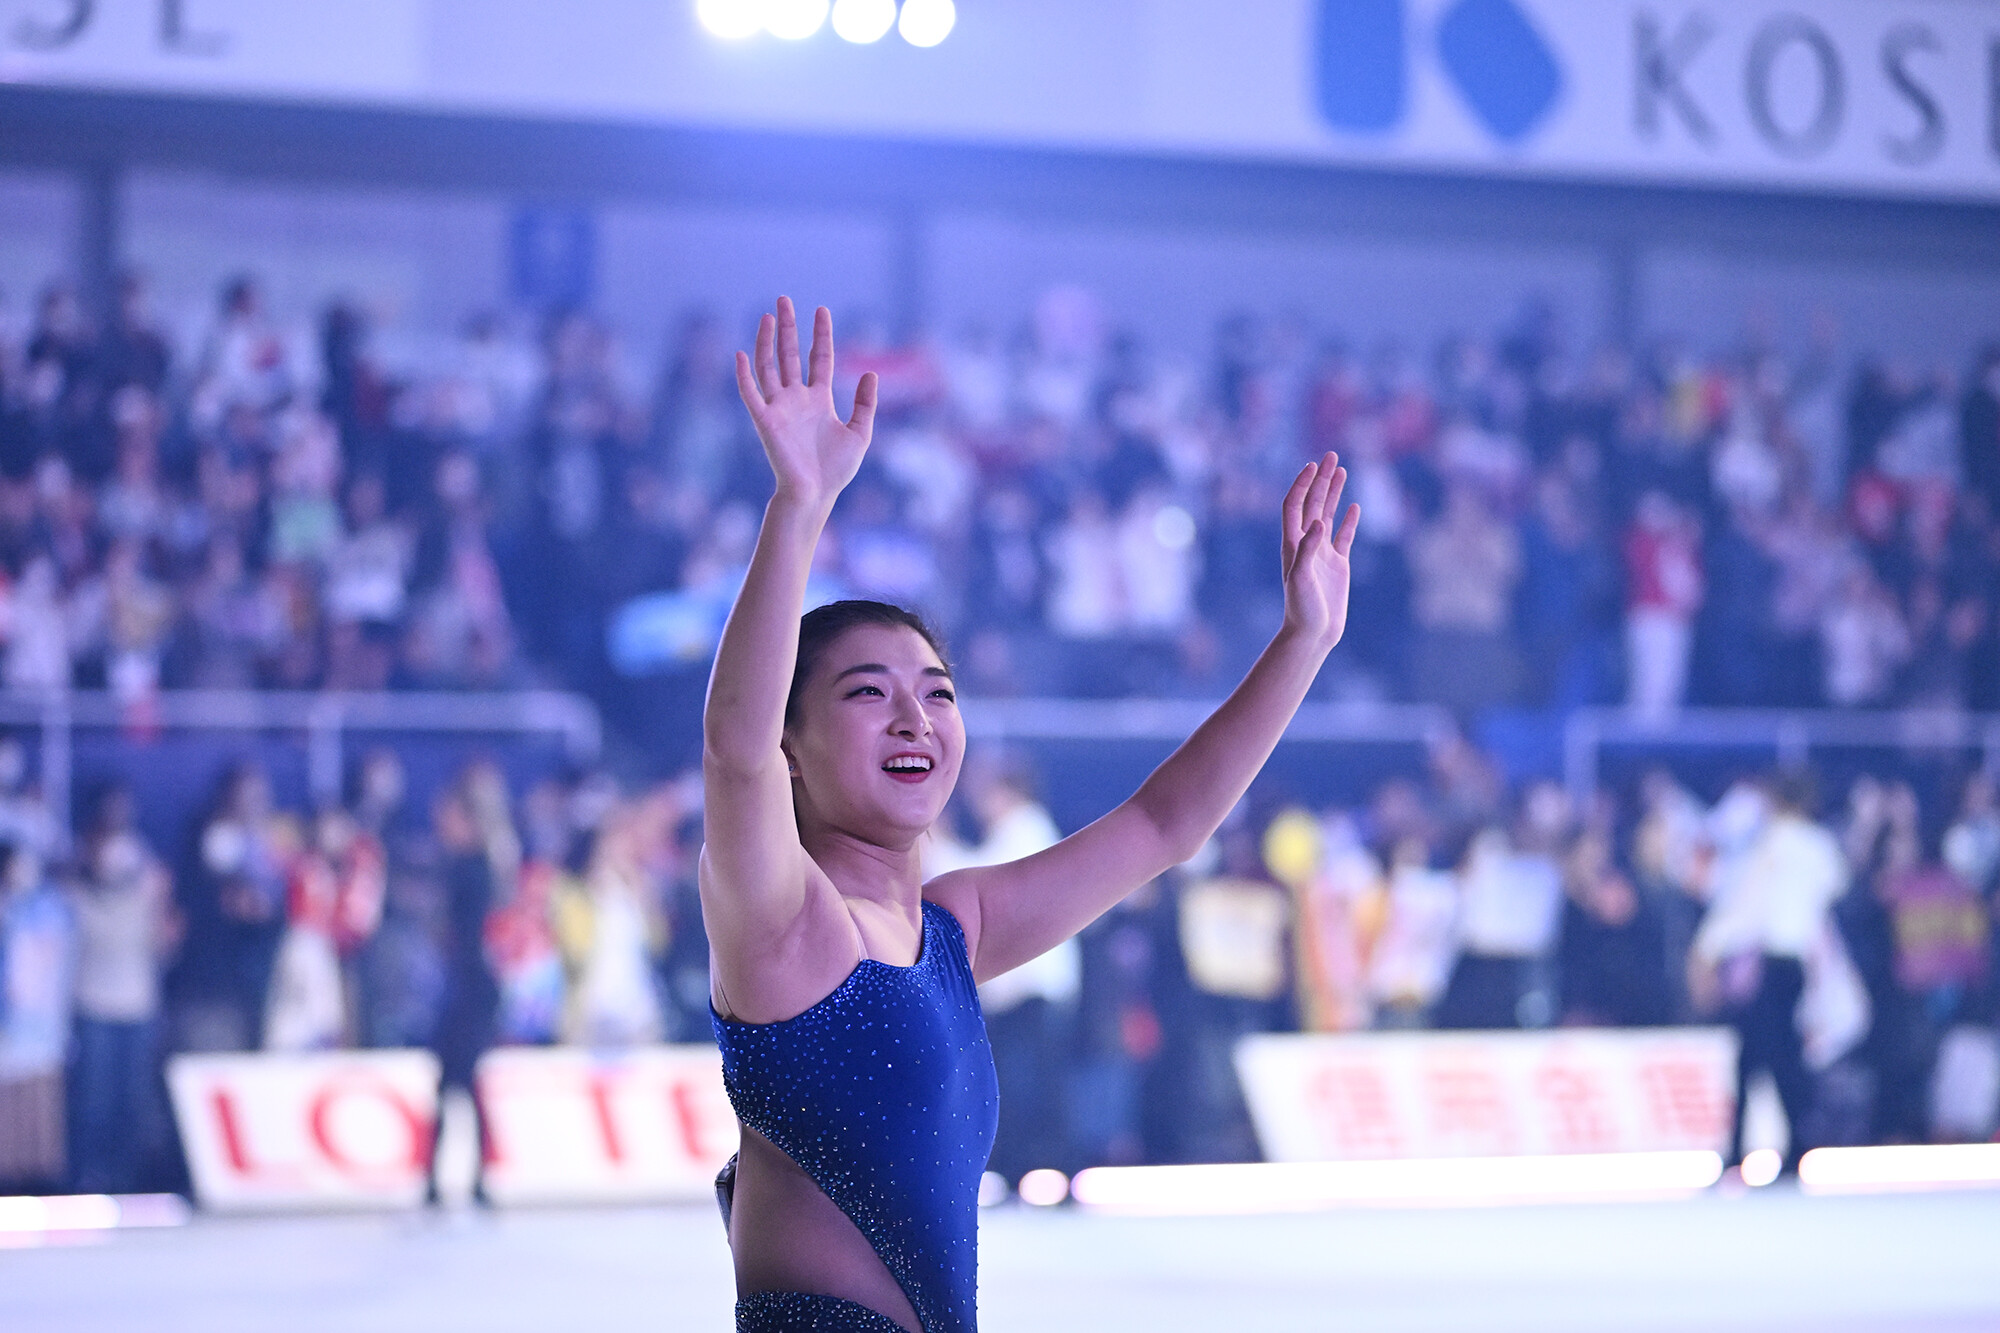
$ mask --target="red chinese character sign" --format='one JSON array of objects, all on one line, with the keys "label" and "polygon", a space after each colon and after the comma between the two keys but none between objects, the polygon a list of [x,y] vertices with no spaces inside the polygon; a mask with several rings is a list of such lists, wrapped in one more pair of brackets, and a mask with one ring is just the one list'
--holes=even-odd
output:
[{"label": "red chinese character sign", "polygon": [[1538,1155],[1726,1148],[1733,1102],[1735,1036],[1725,1029],[1677,1029],[1253,1036],[1238,1044],[1236,1062],[1266,1158],[1279,1161]]}]

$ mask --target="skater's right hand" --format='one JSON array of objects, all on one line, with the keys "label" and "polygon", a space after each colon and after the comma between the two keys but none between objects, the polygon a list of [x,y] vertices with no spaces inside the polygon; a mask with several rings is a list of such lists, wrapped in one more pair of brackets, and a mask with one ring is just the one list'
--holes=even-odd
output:
[{"label": "skater's right hand", "polygon": [[870,441],[877,397],[877,377],[871,372],[860,377],[850,418],[843,423],[835,412],[832,393],[834,356],[830,312],[824,307],[817,308],[807,373],[802,375],[795,310],[789,298],[779,297],[775,316],[766,313],[760,321],[754,359],[739,350],[736,357],[737,384],[774,472],[778,498],[816,509],[829,509],[841,490],[854,478]]}]

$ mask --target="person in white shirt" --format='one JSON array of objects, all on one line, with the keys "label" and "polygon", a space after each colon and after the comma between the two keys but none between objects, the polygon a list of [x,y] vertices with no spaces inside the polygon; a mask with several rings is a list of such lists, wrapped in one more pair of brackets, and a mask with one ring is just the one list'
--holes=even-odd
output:
[{"label": "person in white shirt", "polygon": [[[1067,1151],[1063,1094],[1066,1038],[1081,986],[1080,948],[1074,936],[1036,958],[979,986],[979,995],[993,1049],[1001,1090],[999,1121],[990,1169],[1015,1182],[1030,1169],[1064,1164]],[[927,877],[962,867],[994,865],[1020,859],[1054,845],[1062,836],[1049,812],[1036,799],[1033,773],[1024,757],[1004,752],[968,759],[961,784],[982,837],[973,847],[935,842],[924,858]]]},{"label": "person in white shirt", "polygon": [[1689,965],[1689,991],[1700,1009],[1723,1012],[1739,1033],[1738,1092],[1731,1160],[1741,1161],[1744,1095],[1754,1074],[1767,1070],[1775,1081],[1791,1131],[1788,1166],[1804,1154],[1814,1099],[1814,1082],[1805,1062],[1805,1042],[1796,1016],[1806,984],[1806,967],[1828,926],[1831,906],[1846,890],[1850,869],[1836,837],[1810,818],[1811,786],[1805,775],[1785,775],[1770,783],[1771,813],[1718,893],[1694,938]]}]

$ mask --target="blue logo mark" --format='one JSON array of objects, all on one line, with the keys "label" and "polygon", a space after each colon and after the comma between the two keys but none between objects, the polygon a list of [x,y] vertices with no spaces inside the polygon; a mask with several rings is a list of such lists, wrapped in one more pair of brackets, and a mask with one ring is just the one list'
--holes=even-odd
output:
[{"label": "blue logo mark", "polygon": [[[1514,0],[1456,0],[1446,11],[1436,31],[1437,52],[1442,68],[1473,114],[1495,139],[1511,144],[1528,136],[1553,108],[1562,90],[1562,73],[1548,45]],[[1384,133],[1400,123],[1407,111],[1409,26],[1401,0],[1321,0],[1318,64],[1320,111],[1331,126],[1351,133]]]},{"label": "blue logo mark", "polygon": [[1373,133],[1391,130],[1404,116],[1406,92],[1405,61],[1405,23],[1401,0],[1321,0],[1318,95],[1322,114],[1333,127],[1352,132]]}]

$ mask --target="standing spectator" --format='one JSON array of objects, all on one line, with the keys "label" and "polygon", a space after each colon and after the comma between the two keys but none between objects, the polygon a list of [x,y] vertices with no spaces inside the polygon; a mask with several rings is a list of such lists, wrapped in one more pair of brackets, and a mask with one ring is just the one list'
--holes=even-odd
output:
[{"label": "standing spectator", "polygon": [[72,669],[69,620],[57,565],[51,557],[40,553],[29,560],[7,602],[8,613],[4,627],[8,650],[0,676],[10,690],[37,693],[66,690],[70,686]]},{"label": "standing spectator", "polygon": [[1624,542],[1627,577],[1627,625],[1628,703],[1640,715],[1657,719],[1672,713],[1684,701],[1692,643],[1692,623],[1704,600],[1704,577],[1700,559],[1698,522],[1662,491],[1654,490],[1642,495]]},{"label": "standing spectator", "polygon": [[18,736],[0,734],[0,843],[21,846],[34,853],[44,867],[65,848],[68,841],[68,830],[57,826],[39,787],[28,779],[26,750]]},{"label": "standing spectator", "polygon": [[115,395],[120,389],[135,387],[157,397],[165,388],[172,360],[172,351],[152,311],[148,284],[142,274],[129,269],[118,278],[114,316],[99,345],[99,374],[106,391]]},{"label": "standing spectator", "polygon": [[274,410],[290,399],[296,387],[288,348],[265,314],[263,291],[254,278],[239,275],[225,284],[219,297],[217,319],[204,346],[189,407],[190,416],[198,432],[205,435],[220,430],[226,418],[239,409],[260,414]]},{"label": "standing spectator", "polygon": [[1530,702],[1561,708],[1604,702],[1609,698],[1616,678],[1617,568],[1591,514],[1566,478],[1550,473],[1536,485],[1536,512],[1524,531],[1524,559],[1518,623],[1529,668]]},{"label": "standing spectator", "polygon": [[1068,693],[1084,697],[1112,697],[1124,692],[1123,656],[1117,641],[1127,627],[1126,599],[1118,556],[1118,532],[1101,493],[1085,485],[1072,493],[1066,518],[1050,534],[1047,553],[1053,581],[1048,596],[1049,627],[1062,642],[1067,656],[1065,685]]},{"label": "standing spectator", "polygon": [[650,959],[666,946],[663,891],[648,843],[658,830],[643,808],[624,804],[605,813],[580,881],[572,881],[556,900],[558,932],[570,968],[562,1032],[565,1041],[596,1047],[618,1047],[657,1041],[663,1032],[663,1018]]},{"label": "standing spectator", "polygon": [[1178,1139],[1183,1161],[1254,1161],[1257,1150],[1233,1066],[1235,1045],[1246,1034],[1295,1028],[1291,1007],[1291,897],[1270,876],[1262,862],[1254,830],[1243,820],[1217,834],[1218,862],[1212,871],[1190,873],[1177,894],[1179,943],[1190,986],[1188,1021],[1169,1028],[1166,1054],[1184,1082],[1185,1121]]},{"label": "standing spectator", "polygon": [[498,1040],[507,1044],[546,1044],[555,1041],[564,1004],[565,968],[554,930],[554,912],[568,876],[573,831],[570,820],[571,793],[567,785],[552,776],[533,785],[522,800],[522,858],[512,895],[487,918],[486,947],[501,991]]},{"label": "standing spectator", "polygon": [[[1015,1184],[1027,1170],[1063,1164],[1067,1159],[1062,1088],[1068,1034],[1081,985],[1081,949],[1072,938],[1028,963],[983,983],[979,990],[1002,1092],[1000,1118],[990,1167]],[[970,763],[960,783],[982,834],[980,841],[934,873],[964,866],[994,865],[1020,859],[1055,845],[1061,835],[1051,815],[1035,797],[1032,776],[1021,759],[1009,755]]]},{"label": "standing spectator", "polygon": [[[1932,1076],[1947,1029],[1969,1016],[1970,1003],[1986,978],[1990,927],[1986,909],[1971,883],[1935,856],[1921,856],[1882,877],[1878,884],[1892,930],[1896,1006],[1891,1016],[1890,1066],[1882,1070],[1882,1107],[1877,1129],[1893,1142],[1925,1142],[1930,1136],[1929,1098]],[[1890,819],[1907,843],[1920,842],[1916,796],[1907,784],[1898,784],[1890,791]]]},{"label": "standing spectator", "polygon": [[1566,893],[1559,956],[1563,1023],[1650,1026],[1667,1024],[1672,1018],[1673,998],[1665,965],[1668,953],[1660,901],[1643,896],[1615,863],[1609,829],[1601,819],[1585,830],[1570,848],[1564,867]]},{"label": "standing spectator", "polygon": [[1393,841],[1388,858],[1386,916],[1370,960],[1368,988],[1377,1009],[1377,1022],[1386,1029],[1421,1028],[1445,991],[1455,960],[1460,890],[1454,874],[1432,867],[1430,847],[1421,836],[1408,832]]},{"label": "standing spectator", "polygon": [[0,842],[0,1187],[52,1192],[66,1177],[64,1069],[70,1043],[75,922],[67,903],[43,874],[41,858],[28,845]]},{"label": "standing spectator", "polygon": [[1361,842],[1354,820],[1343,811],[1328,811],[1323,820],[1295,807],[1279,814],[1266,828],[1262,855],[1267,868],[1293,895],[1294,972],[1301,1031],[1341,1031],[1368,1027],[1373,1008],[1365,987],[1365,962],[1385,910],[1382,866]]},{"label": "standing spectator", "polygon": [[444,981],[440,946],[442,906],[438,847],[428,831],[406,815],[407,779],[403,763],[394,750],[384,746],[368,751],[354,770],[350,784],[350,811],[358,830],[381,848],[385,859],[385,886],[381,924],[357,957],[356,979],[361,1015],[361,1042],[372,1047],[423,1046],[432,1038]]},{"label": "standing spectator", "polygon": [[1820,624],[1825,702],[1836,707],[1851,707],[1884,702],[1898,670],[1908,658],[1912,647],[1908,629],[1891,595],[1866,563],[1857,562],[1848,572],[1824,611]]},{"label": "standing spectator", "polygon": [[159,1094],[159,1020],[162,970],[179,941],[180,923],[173,904],[171,878],[134,826],[130,794],[119,786],[103,791],[79,853],[82,880],[72,899],[77,921],[76,1040],[72,1102],[74,1187],[82,1192],[127,1193],[140,1188],[148,1153],[157,1150],[164,1133],[164,1111]]},{"label": "standing spectator", "polygon": [[224,996],[233,1022],[233,1031],[226,1035],[225,1049],[258,1049],[264,1044],[264,1024],[275,959],[285,925],[286,889],[290,863],[298,848],[298,833],[289,820],[273,808],[269,780],[261,766],[253,761],[240,764],[223,782],[214,811],[201,831],[200,862],[211,889],[201,925],[214,928],[212,942]]},{"label": "standing spectator", "polygon": [[484,1166],[489,1150],[489,1127],[475,1078],[478,1058],[495,1040],[500,994],[485,951],[486,923],[496,898],[493,866],[464,777],[437,798],[433,811],[436,837],[443,855],[442,875],[446,906],[443,999],[430,1044],[440,1063],[439,1123],[432,1127],[425,1202],[439,1204],[437,1166],[446,1093],[456,1090],[470,1098],[478,1131],[478,1151],[473,1200],[485,1206]]},{"label": "standing spectator", "polygon": [[1552,856],[1540,846],[1517,846],[1504,829],[1491,825],[1475,835],[1467,847],[1460,869],[1462,904],[1459,919],[1460,954],[1433,1019],[1438,1027],[1457,1029],[1491,1029],[1547,1026],[1555,1016],[1547,966],[1557,942],[1562,902],[1561,873]]},{"label": "standing spectator", "polygon": [[1517,653],[1507,631],[1511,623],[1513,594],[1521,573],[1521,547],[1515,531],[1495,515],[1481,491],[1469,483],[1455,480],[1448,486],[1443,513],[1411,537],[1409,555],[1413,585],[1413,614],[1418,630],[1413,667],[1416,696],[1468,715],[1508,699],[1514,691],[1518,672]]},{"label": "standing spectator", "polygon": [[1959,467],[1971,492],[1983,498],[1988,515],[2000,520],[2000,344],[1988,344],[1979,355],[1974,375],[1966,387],[1959,405]]},{"label": "standing spectator", "polygon": [[1775,1082],[1792,1132],[1788,1160],[1794,1166],[1810,1145],[1805,1138],[1814,1108],[1815,1094],[1797,1014],[1806,983],[1806,961],[1831,926],[1830,908],[1847,887],[1849,871],[1838,841],[1809,815],[1810,789],[1803,777],[1787,776],[1770,785],[1771,813],[1745,855],[1745,865],[1718,896],[1695,938],[1690,965],[1690,988],[1704,1009],[1722,1008],[1739,1034],[1738,1098],[1730,1160],[1741,1161],[1744,1100],[1754,1074],[1769,1071]]}]

